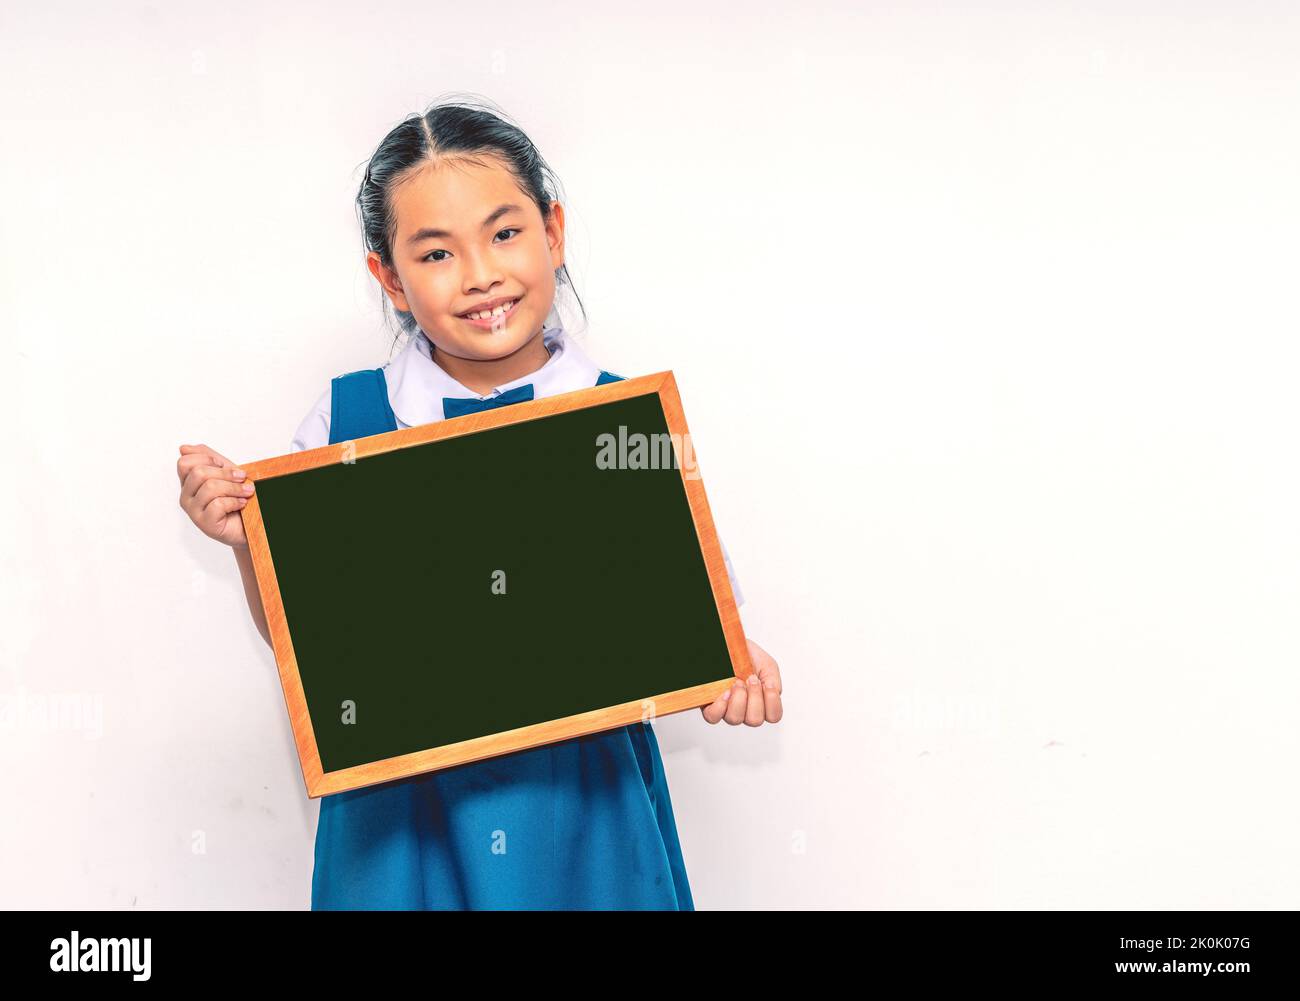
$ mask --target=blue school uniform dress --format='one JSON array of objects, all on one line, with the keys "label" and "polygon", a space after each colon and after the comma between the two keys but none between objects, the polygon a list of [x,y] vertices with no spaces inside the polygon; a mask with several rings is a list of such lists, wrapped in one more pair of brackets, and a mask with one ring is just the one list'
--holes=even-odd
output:
[{"label": "blue school uniform dress", "polygon": [[[652,724],[639,723],[320,798],[311,898],[313,910],[362,909],[694,909],[661,754]],[[543,332],[550,358],[541,369],[480,396],[461,385],[432,360],[432,345],[420,331],[388,365],[338,376],[299,426],[290,450],[298,451],[615,381],[622,377],[600,370],[560,326]],[[737,603],[744,601],[727,558]]]}]

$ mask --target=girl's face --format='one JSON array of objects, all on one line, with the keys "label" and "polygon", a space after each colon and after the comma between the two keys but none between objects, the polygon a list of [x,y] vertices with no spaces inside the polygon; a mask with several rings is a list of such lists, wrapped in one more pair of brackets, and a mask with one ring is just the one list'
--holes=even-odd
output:
[{"label": "girl's face", "polygon": [[[398,225],[392,248],[393,270],[384,267],[377,253],[368,253],[368,266],[398,309],[409,311],[440,352],[474,361],[492,361],[512,354],[539,337],[555,296],[555,270],[564,263],[563,208],[553,201],[551,221],[544,223],[536,203],[522,191],[512,174],[498,157],[480,157],[486,165],[448,158],[422,168],[394,189],[391,196]],[[502,299],[508,308],[483,320],[468,319],[465,313],[495,306]]]}]

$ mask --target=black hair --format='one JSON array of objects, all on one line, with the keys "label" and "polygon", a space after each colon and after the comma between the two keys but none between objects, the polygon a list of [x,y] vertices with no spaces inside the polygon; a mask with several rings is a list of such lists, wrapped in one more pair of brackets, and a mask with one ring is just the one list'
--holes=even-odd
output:
[{"label": "black hair", "polygon": [[[499,156],[540,210],[544,222],[550,221],[552,200],[560,201],[561,184],[527,135],[506,114],[485,99],[472,96],[436,100],[421,113],[411,113],[385,136],[369,159],[356,201],[365,252],[376,251],[385,267],[393,268],[392,248],[397,223],[391,197],[392,189],[415,169],[437,157],[450,154],[462,159],[482,163],[475,157],[484,154]],[[394,310],[400,328],[393,342],[404,333],[413,336],[420,327],[410,311]],[[573,292],[585,321],[586,314],[565,264],[555,271],[557,288],[567,285]],[[388,313],[388,295],[381,294],[386,317]]]}]

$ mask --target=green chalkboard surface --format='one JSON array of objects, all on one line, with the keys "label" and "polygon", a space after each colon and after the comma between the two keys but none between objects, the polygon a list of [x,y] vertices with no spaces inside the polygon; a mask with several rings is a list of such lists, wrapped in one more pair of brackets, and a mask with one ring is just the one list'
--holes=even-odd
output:
[{"label": "green chalkboard surface", "polygon": [[[688,491],[689,483],[673,447],[623,456],[610,469],[610,440],[668,442],[671,434],[661,394],[600,386],[569,397],[619,398],[370,454],[276,475],[256,476],[260,537],[275,579],[258,584],[275,592],[321,775],[355,770],[346,786],[394,776],[395,770],[360,767],[645,700],[704,686],[691,704],[704,705],[739,673],[715,590],[727,583],[715,553],[709,565]],[[517,748],[510,740],[465,747],[465,756],[405,762],[409,770],[428,770],[429,761],[467,760]],[[567,737],[567,731],[524,731],[519,747]],[[500,420],[537,400],[455,421]],[[587,732],[628,721],[605,715],[582,724]],[[421,430],[411,429],[357,441],[357,446]]]}]

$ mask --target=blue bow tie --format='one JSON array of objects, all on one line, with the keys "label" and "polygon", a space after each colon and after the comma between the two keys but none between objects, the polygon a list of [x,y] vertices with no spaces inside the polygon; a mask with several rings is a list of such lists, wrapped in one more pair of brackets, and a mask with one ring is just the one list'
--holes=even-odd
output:
[{"label": "blue bow tie", "polygon": [[532,383],[514,388],[497,396],[481,400],[474,398],[443,398],[444,417],[448,419],[534,399],[534,389]]}]

